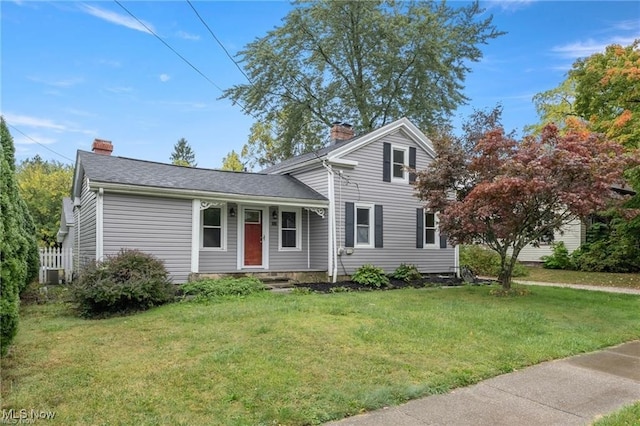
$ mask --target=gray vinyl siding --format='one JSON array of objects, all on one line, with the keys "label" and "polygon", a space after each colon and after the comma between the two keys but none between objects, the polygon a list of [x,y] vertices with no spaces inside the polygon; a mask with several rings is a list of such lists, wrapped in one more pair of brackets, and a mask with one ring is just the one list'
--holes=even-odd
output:
[{"label": "gray vinyl siding", "polygon": [[329,222],[326,208],[324,219],[311,211],[309,216],[310,224],[310,247],[311,269],[324,270],[328,270],[328,224]]},{"label": "gray vinyl siding", "polygon": [[115,255],[122,249],[136,249],[153,255],[162,260],[174,283],[179,283],[187,281],[191,266],[191,242],[192,204],[191,200],[104,193],[103,216],[104,221],[103,234],[103,247],[105,255]]},{"label": "gray vinyl siding", "polygon": [[[554,241],[556,242],[563,241],[570,254],[571,253],[580,247],[581,244],[585,242],[586,230],[585,224],[580,219],[575,219],[563,228],[563,233],[557,232],[554,235]],[[539,247],[534,247],[530,245],[525,246],[520,253],[518,260],[525,262],[541,262],[543,256],[547,256],[552,254],[553,248],[551,244],[546,244]]]},{"label": "gray vinyl siding", "polygon": [[201,249],[199,255],[199,273],[212,273],[233,272],[237,270],[237,226],[239,214],[236,213],[236,217],[232,218],[228,215],[229,209],[233,207],[236,212],[240,212],[237,204],[227,204],[227,231],[223,230],[226,234],[226,242],[227,240],[226,251]]},{"label": "gray vinyl siding", "polygon": [[414,188],[410,183],[383,182],[383,141],[399,147],[417,146],[416,169],[424,169],[431,160],[428,154],[399,131],[373,142],[345,156],[345,159],[358,161],[358,166],[351,170],[345,168],[343,178],[336,175],[335,182],[336,211],[338,227],[337,232],[338,247],[345,247],[345,202],[383,206],[383,226],[384,248],[371,248],[355,247],[351,255],[344,254],[338,261],[338,274],[352,274],[357,267],[369,263],[381,267],[387,272],[391,272],[402,263],[415,264],[422,273],[454,273],[454,249],[450,246],[444,249],[436,248],[416,248],[416,209],[423,206],[414,195]]},{"label": "gray vinyl siding", "polygon": [[81,206],[75,217],[75,223],[80,223],[80,229],[78,255],[79,269],[96,260],[96,193],[89,190],[88,182],[85,178],[82,185],[81,200]]},{"label": "gray vinyl siding", "polygon": [[328,198],[328,183],[327,172],[325,168],[321,166],[321,167],[306,171],[301,172],[297,172],[290,174],[300,181],[313,189],[324,196]]}]

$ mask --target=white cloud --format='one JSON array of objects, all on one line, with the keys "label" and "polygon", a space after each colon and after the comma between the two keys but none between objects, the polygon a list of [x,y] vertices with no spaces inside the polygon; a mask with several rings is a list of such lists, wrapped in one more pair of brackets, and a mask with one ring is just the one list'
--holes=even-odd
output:
[{"label": "white cloud", "polygon": [[65,131],[69,130],[66,126],[54,122],[53,120],[44,118],[33,117],[22,115],[17,115],[9,113],[3,115],[7,122],[15,126],[24,126],[29,127],[51,129],[49,130]]},{"label": "white cloud", "polygon": [[122,86],[117,86],[115,87],[110,87],[105,89],[108,91],[117,94],[125,94],[134,92],[132,87]]},{"label": "white cloud", "polygon": [[66,88],[74,86],[84,82],[84,79],[78,77],[65,79],[55,80],[47,80],[39,77],[29,76],[28,79],[35,82],[55,87]]},{"label": "white cloud", "polygon": [[161,82],[165,82],[169,81],[171,77],[167,74],[164,74],[164,73],[160,75],[159,78]]},{"label": "white cloud", "polygon": [[96,62],[100,65],[103,65],[108,66],[114,68],[119,68],[123,65],[118,61],[114,60],[103,59],[101,59]]},{"label": "white cloud", "polygon": [[537,0],[489,0],[484,3],[484,6],[488,9],[494,8],[498,8],[504,11],[514,11],[522,9],[527,7]]},{"label": "white cloud", "polygon": [[129,28],[135,30],[151,34],[151,31],[155,31],[153,27],[150,23],[143,21],[144,25],[131,17],[106,10],[94,6],[83,4],[80,7],[83,11],[91,15],[111,23]]},{"label": "white cloud", "polygon": [[640,38],[640,35],[636,36],[624,37],[613,37],[606,40],[596,40],[590,39],[553,47],[552,52],[556,53],[565,58],[574,59],[585,57],[587,57],[595,53],[604,52],[607,46],[614,44],[618,44],[624,46],[631,44],[636,38]]},{"label": "white cloud", "polygon": [[198,35],[188,33],[184,31],[180,31],[176,32],[176,34],[178,37],[186,40],[199,41],[201,37]]},{"label": "white cloud", "polygon": [[18,133],[14,137],[14,141],[16,145],[32,145],[37,143],[45,145],[55,144],[58,140],[54,138],[49,137],[36,133],[32,133],[27,137]]}]

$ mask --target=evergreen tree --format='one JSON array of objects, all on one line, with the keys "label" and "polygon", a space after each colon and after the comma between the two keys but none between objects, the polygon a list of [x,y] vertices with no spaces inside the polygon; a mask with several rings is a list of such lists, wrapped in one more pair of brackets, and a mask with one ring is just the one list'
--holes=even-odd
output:
[{"label": "evergreen tree", "polygon": [[195,163],[195,154],[185,138],[181,138],[174,146],[174,150],[170,158],[172,164],[177,165],[192,167],[196,167],[198,163]]},{"label": "evergreen tree", "polygon": [[15,161],[13,140],[5,123],[4,118],[0,117],[0,291],[0,355],[5,355],[17,331],[19,303],[19,294],[37,274],[38,266],[38,254],[33,223],[24,202],[20,196],[15,175]]}]

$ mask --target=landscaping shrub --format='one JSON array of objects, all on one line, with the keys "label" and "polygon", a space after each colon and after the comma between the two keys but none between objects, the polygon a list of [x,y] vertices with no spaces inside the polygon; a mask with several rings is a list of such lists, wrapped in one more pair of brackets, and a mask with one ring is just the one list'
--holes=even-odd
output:
[{"label": "landscaping shrub", "polygon": [[183,284],[181,289],[185,296],[194,296],[194,299],[198,301],[211,300],[217,298],[228,296],[246,296],[255,293],[264,291],[266,287],[260,280],[254,277],[244,277],[240,278],[224,277],[226,278],[212,279],[206,278]]},{"label": "landscaping shrub", "polygon": [[549,269],[574,269],[573,261],[563,241],[561,241],[552,244],[553,252],[551,256],[542,256],[543,263],[543,267]]},{"label": "landscaping shrub", "polygon": [[370,264],[365,264],[358,268],[351,277],[352,281],[364,285],[379,288],[383,286],[387,286],[389,284],[389,280],[382,268],[376,267]]},{"label": "landscaping shrub", "polygon": [[402,263],[395,270],[392,275],[393,278],[407,282],[409,282],[423,278],[415,265]]},{"label": "landscaping shrub", "polygon": [[108,256],[104,262],[97,262],[83,269],[72,287],[72,297],[78,308],[80,315],[86,317],[104,317],[112,315],[144,310],[173,300],[175,292],[163,263],[153,256],[137,250],[122,250],[117,256]]},{"label": "landscaping shrub", "polygon": [[[496,252],[477,245],[461,245],[459,253],[460,266],[466,266],[472,270],[476,275],[485,276],[498,276],[500,271],[500,256]],[[518,261],[513,269],[513,277],[527,276],[528,272],[524,266]]]}]

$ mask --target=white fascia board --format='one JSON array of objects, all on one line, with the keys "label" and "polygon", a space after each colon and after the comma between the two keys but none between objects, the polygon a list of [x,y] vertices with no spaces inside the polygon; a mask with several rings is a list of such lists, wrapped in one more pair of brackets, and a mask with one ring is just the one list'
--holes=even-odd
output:
[{"label": "white fascia board", "polygon": [[406,118],[402,118],[387,125],[375,130],[348,144],[331,152],[328,157],[328,161],[334,161],[378,139],[398,130],[404,133],[433,158],[435,158],[435,153],[431,142],[425,134]]},{"label": "white fascia board", "polygon": [[219,201],[238,203],[249,203],[255,205],[275,205],[326,208],[329,204],[329,200],[318,200],[259,196],[242,194],[233,194],[181,189],[153,187],[144,187],[135,185],[104,182],[93,182],[91,190],[96,191],[101,187],[110,192],[135,195],[141,195],[172,198],[191,199],[199,198],[205,201],[211,199]]},{"label": "white fascia board", "polygon": [[338,166],[348,168],[354,168],[358,165],[358,161],[338,158],[330,158],[326,161],[331,165]]}]

